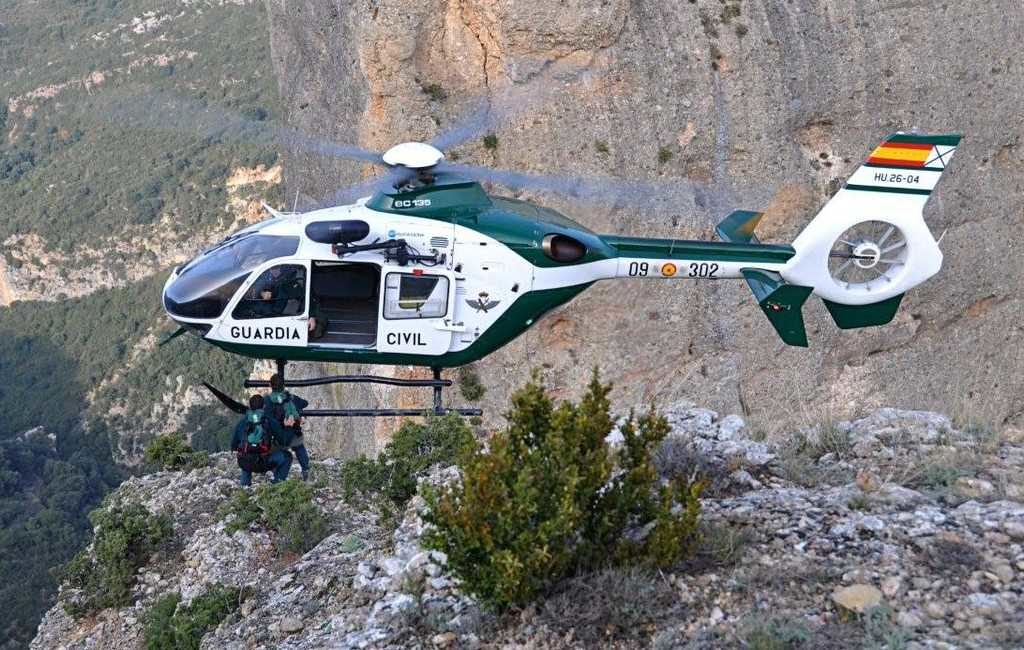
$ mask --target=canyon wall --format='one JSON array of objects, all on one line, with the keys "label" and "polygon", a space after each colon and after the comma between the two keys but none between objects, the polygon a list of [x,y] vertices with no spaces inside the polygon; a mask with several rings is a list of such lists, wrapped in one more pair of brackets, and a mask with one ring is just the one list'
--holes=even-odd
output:
[{"label": "canyon wall", "polygon": [[[397,142],[435,137],[483,99],[500,118],[488,147],[478,137],[453,149],[459,160],[525,172],[638,179],[665,189],[665,201],[572,197],[542,191],[516,194],[562,211],[598,232],[658,237],[709,238],[716,222],[735,207],[767,211],[758,233],[763,240],[789,242],[884,136],[898,130],[965,134],[961,147],[925,214],[947,257],[941,274],[908,295],[893,324],[871,330],[839,331],[817,298],[805,306],[810,350],[783,346],[742,282],[600,283],[479,365],[489,418],[498,419],[509,392],[541,364],[558,394],[578,392],[593,365],[616,384],[617,405],[692,399],[728,412],[740,412],[769,432],[784,423],[850,416],[882,405],[945,409],[964,421],[994,426],[1020,419],[1024,403],[1020,320],[1024,266],[1014,255],[1022,246],[1024,155],[1020,144],[1024,74],[1018,40],[1024,29],[1024,10],[1016,0],[948,3],[881,0],[688,0],[535,0],[358,0],[268,0],[274,61],[288,121],[299,128],[332,140],[381,150]],[[356,163],[293,153],[284,159],[289,195],[312,202],[371,173]],[[372,451],[390,427],[353,422],[320,434],[333,451]],[[322,395],[329,401],[360,404],[418,400],[391,392],[345,391]]]}]

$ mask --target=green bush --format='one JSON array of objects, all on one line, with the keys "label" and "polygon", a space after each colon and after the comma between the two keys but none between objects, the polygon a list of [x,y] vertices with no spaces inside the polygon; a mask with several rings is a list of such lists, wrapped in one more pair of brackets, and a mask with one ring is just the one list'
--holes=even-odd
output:
[{"label": "green bush", "polygon": [[379,496],[384,500],[383,506],[390,509],[401,509],[416,492],[418,479],[427,473],[430,467],[440,462],[452,462],[466,449],[471,446],[474,439],[471,431],[460,416],[452,414],[439,417],[428,417],[423,424],[410,420],[404,421],[384,450],[376,460],[361,457],[348,462],[342,467],[341,480],[343,496],[349,503],[373,501]]},{"label": "green bush", "polygon": [[441,102],[447,99],[448,95],[447,91],[439,83],[425,83],[421,87],[424,93],[432,100],[437,102]]},{"label": "green bush", "polygon": [[215,629],[225,618],[238,609],[242,594],[240,589],[217,584],[212,586],[203,594],[195,598],[188,606],[180,607],[181,595],[174,593],[164,596],[155,603],[145,618],[144,641],[147,650],[198,650],[202,639],[206,633]]},{"label": "green bush", "polygon": [[464,368],[460,370],[459,379],[459,386],[461,395],[467,400],[471,402],[476,402],[482,399],[486,393],[486,389],[481,381],[477,372],[471,368]]},{"label": "green bush", "polygon": [[[703,485],[681,476],[662,486],[652,462],[653,451],[670,430],[666,420],[652,411],[638,418],[630,417],[620,428],[624,440],[621,446],[611,449],[604,440],[614,426],[608,396],[611,386],[601,384],[596,372],[579,406],[566,401],[555,407],[537,377],[513,395],[508,429],[490,439],[488,447],[461,456],[462,481],[426,493],[430,509],[425,519],[433,526],[425,538],[427,546],[447,553],[449,566],[468,591],[497,608],[524,604],[565,577],[604,567],[640,565],[667,566],[693,554],[698,540],[699,496]],[[645,536],[638,532],[653,525]]]},{"label": "green bush", "polygon": [[232,498],[223,509],[222,515],[231,517],[224,527],[227,533],[232,534],[240,530],[246,530],[253,524],[262,521],[262,510],[250,490],[246,489],[239,489],[234,494]]},{"label": "green bush", "polygon": [[151,441],[145,449],[145,461],[158,469],[174,471],[208,466],[209,462],[209,456],[206,452],[194,451],[182,435],[178,434],[159,435]]},{"label": "green bush", "polygon": [[242,530],[257,522],[275,532],[275,545],[279,552],[304,553],[318,544],[328,533],[328,521],[313,500],[313,487],[300,481],[284,481],[276,484],[265,484],[255,489],[255,498],[246,489],[238,490],[226,510],[226,514],[233,516],[226,526],[226,531],[230,534],[238,530]]},{"label": "green bush", "polygon": [[69,586],[80,591],[76,597],[65,602],[65,609],[73,616],[77,617],[107,608],[129,604],[137,570],[146,563],[151,554],[157,550],[171,537],[173,529],[170,519],[164,515],[155,515],[139,503],[125,506],[113,506],[95,510],[88,516],[96,531],[91,549],[82,550],[65,568],[64,576]]}]

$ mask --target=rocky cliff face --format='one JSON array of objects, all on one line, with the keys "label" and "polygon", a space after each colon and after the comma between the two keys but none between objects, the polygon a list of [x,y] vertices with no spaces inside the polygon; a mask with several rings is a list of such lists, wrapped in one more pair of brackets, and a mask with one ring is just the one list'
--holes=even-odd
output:
[{"label": "rocky cliff face", "polygon": [[[743,419],[683,404],[666,411],[673,429],[656,456],[660,471],[668,473],[696,463],[711,479],[704,503],[705,534],[697,561],[663,573],[613,572],[570,580],[545,601],[516,614],[496,616],[479,607],[446,571],[444,556],[421,548],[423,499],[415,496],[396,531],[389,531],[375,516],[342,502],[337,485],[339,464],[332,459],[315,464],[315,502],[328,518],[330,534],[303,556],[275,553],[273,534],[257,524],[229,534],[223,506],[236,487],[236,469],[230,454],[216,457],[213,466],[188,472],[165,472],[127,480],[105,504],[141,504],[172,519],[175,537],[137,572],[131,605],[75,621],[58,604],[45,615],[32,649],[138,648],[155,602],[178,591],[186,604],[215,584],[244,588],[238,608],[203,638],[202,648],[529,647],[751,647],[756,634],[789,639],[790,647],[1019,647],[1024,641],[1024,618],[1019,604],[1024,592],[1024,436],[1012,429],[988,438],[956,429],[946,417],[933,413],[881,409],[864,418],[806,432],[802,449],[755,440]],[[457,476],[456,469],[437,467],[428,480],[435,483]]]},{"label": "rocky cliff face", "polygon": [[[766,209],[761,239],[789,242],[883,136],[900,128],[965,134],[964,146],[925,213],[947,256],[942,273],[909,295],[895,322],[883,328],[841,333],[816,299],[806,307],[811,350],[786,348],[777,339],[742,283],[674,283],[639,290],[627,282],[599,284],[481,365],[491,418],[533,366],[544,363],[556,387],[583,385],[578,376],[596,363],[621,389],[622,404],[696,396],[721,409],[743,412],[767,428],[828,412],[843,417],[885,404],[952,409],[959,420],[1017,421],[1024,410],[1019,322],[1023,265],[1014,263],[1024,209],[1024,158],[1019,140],[1024,67],[1014,43],[1024,28],[1024,13],[1016,0],[982,4],[835,0],[799,0],[783,3],[745,0],[514,2],[510,0],[367,0],[349,3],[269,0],[274,60],[289,121],[310,132],[379,149],[404,140],[431,138],[482,97],[504,118],[495,129],[497,148],[484,148],[477,139],[455,149],[460,159],[520,171],[629,177],[684,190],[693,182],[711,185],[705,201],[681,190],[681,199],[646,205],[536,193],[522,194],[563,211],[597,231],[666,237],[711,237],[711,226],[733,208]],[[291,154],[284,168],[290,192],[318,198],[369,173],[352,164]],[[394,402],[395,393],[346,393],[341,401]],[[353,424],[364,448],[373,448],[373,432]]]}]

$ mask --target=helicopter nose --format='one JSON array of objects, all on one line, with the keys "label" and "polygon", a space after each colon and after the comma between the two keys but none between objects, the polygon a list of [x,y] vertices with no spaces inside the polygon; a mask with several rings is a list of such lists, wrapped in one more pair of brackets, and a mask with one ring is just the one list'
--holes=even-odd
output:
[{"label": "helicopter nose", "polygon": [[163,304],[167,313],[175,320],[183,319],[189,322],[198,321],[212,322],[219,318],[246,277],[246,273],[238,274],[236,269],[216,269],[212,272],[197,268],[187,268],[182,271],[172,273],[165,285],[163,293]]}]

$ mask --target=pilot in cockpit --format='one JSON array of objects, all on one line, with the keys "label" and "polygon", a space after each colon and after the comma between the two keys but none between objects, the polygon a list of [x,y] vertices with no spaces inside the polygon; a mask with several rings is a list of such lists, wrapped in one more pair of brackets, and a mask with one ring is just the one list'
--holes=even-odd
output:
[{"label": "pilot in cockpit", "polygon": [[267,317],[297,315],[302,312],[305,296],[305,273],[301,266],[277,266],[266,271],[253,285],[247,298],[249,317]]}]

